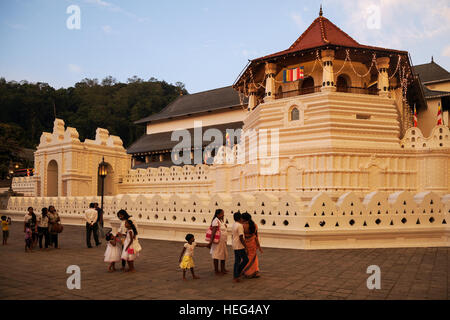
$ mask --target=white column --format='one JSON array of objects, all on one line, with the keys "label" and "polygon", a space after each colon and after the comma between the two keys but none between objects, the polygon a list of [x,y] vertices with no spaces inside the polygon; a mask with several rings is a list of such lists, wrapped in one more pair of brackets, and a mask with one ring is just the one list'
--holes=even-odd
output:
[{"label": "white column", "polygon": [[266,85],[266,90],[265,95],[264,102],[271,101],[275,99],[275,83],[276,65],[273,63],[266,63],[265,67]]},{"label": "white column", "polygon": [[335,53],[334,50],[322,50],[321,53],[323,65],[323,78],[321,91],[328,91],[328,92],[337,90],[336,89],[334,79],[333,62]]},{"label": "white column", "polygon": [[250,111],[254,109],[256,107],[257,103],[257,99],[256,95],[257,89],[253,87],[254,88],[250,87],[249,90],[248,108],[248,111]]},{"label": "white column", "polygon": [[384,57],[380,58],[377,58],[377,64],[379,73],[378,76],[378,83],[379,95],[384,97],[388,97],[389,93],[389,82],[388,71],[390,59],[389,57]]}]

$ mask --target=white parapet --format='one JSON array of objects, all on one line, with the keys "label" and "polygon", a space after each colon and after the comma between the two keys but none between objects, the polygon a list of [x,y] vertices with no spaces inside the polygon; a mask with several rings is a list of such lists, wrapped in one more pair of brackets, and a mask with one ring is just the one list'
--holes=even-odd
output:
[{"label": "white parapet", "polygon": [[[106,197],[104,203],[106,225],[115,229],[120,225],[116,215],[118,210],[124,209],[132,215],[139,227],[141,237],[145,238],[176,241],[183,241],[185,233],[193,233],[201,243],[216,209],[221,207],[225,212],[225,218],[230,229],[233,222],[233,213],[237,211],[250,213],[254,221],[258,224],[261,243],[266,247],[307,249],[366,248],[391,247],[415,247],[450,246],[450,230],[448,226],[450,219],[450,195],[439,196],[431,191],[415,194],[404,191],[390,194],[383,192],[372,192],[361,198],[351,192],[344,193],[335,200],[323,191],[307,202],[303,193],[269,193],[259,192],[251,194],[209,194],[205,193],[189,194],[159,194],[155,195],[131,194]],[[28,207],[32,205],[37,213],[43,208],[53,204],[61,215],[63,224],[83,225],[83,213],[91,202],[99,202],[99,197],[10,197],[6,210],[0,211],[16,220],[21,221]]]}]

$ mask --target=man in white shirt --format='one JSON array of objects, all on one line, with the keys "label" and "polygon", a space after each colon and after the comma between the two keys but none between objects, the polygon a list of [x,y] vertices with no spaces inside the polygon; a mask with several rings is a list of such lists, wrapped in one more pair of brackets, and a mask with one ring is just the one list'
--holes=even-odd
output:
[{"label": "man in white shirt", "polygon": [[236,212],[234,215],[234,223],[232,227],[232,245],[235,255],[234,273],[233,280],[235,282],[240,282],[239,278],[242,271],[247,264],[249,260],[247,254],[247,250],[245,241],[244,236],[244,229],[241,223],[242,217],[240,212]]},{"label": "man in white shirt", "polygon": [[93,232],[94,239],[97,247],[101,244],[98,239],[98,224],[97,222],[98,218],[98,214],[94,207],[94,203],[90,203],[89,207],[90,208],[85,211],[86,229],[86,238],[87,246],[88,248],[92,248],[91,243],[91,235]]}]

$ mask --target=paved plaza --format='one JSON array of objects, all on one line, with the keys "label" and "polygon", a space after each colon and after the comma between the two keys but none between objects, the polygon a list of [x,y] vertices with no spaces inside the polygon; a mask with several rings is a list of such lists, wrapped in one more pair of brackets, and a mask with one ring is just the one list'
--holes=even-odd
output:
[{"label": "paved plaza", "polygon": [[[85,228],[67,225],[60,237],[61,250],[50,249],[46,251],[24,252],[23,225],[14,221],[11,227],[9,245],[0,247],[0,299],[190,299],[194,300],[217,299],[376,299],[446,299],[450,297],[449,275],[450,259],[450,248],[359,249],[351,250],[296,250],[265,248],[260,257],[261,279],[245,279],[240,283],[233,283],[231,273],[224,276],[214,276],[212,261],[207,248],[197,248],[195,254],[196,272],[202,279],[192,280],[190,273],[186,282],[181,281],[182,273],[177,264],[183,243],[151,240],[141,240],[143,250],[136,263],[137,273],[107,272],[107,265],[103,261],[105,242],[98,248],[87,249],[85,243]],[[81,270],[81,289],[68,290],[66,283],[68,276],[66,270],[69,265],[78,265]],[[381,290],[368,290],[366,283],[369,276],[366,272],[369,265],[378,265],[381,270]],[[230,246],[227,270],[232,271],[234,257]]]}]

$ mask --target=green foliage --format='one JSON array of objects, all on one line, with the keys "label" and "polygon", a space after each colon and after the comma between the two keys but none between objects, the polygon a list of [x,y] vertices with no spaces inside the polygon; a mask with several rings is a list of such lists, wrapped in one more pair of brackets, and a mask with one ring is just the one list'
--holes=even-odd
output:
[{"label": "green foliage", "polygon": [[[135,76],[128,79],[127,83],[121,83],[109,75],[101,81],[97,79],[84,79],[71,87],[57,90],[45,83],[29,83],[25,81],[18,82],[12,81],[7,82],[4,78],[0,78],[0,123],[14,128],[15,132],[12,137],[19,147],[34,148],[39,144],[40,135],[44,131],[51,132],[55,116],[64,120],[67,126],[74,127],[78,130],[81,140],[94,138],[96,128],[100,127],[108,129],[111,134],[120,136],[126,148],[145,132],[145,125],[135,125],[134,121],[158,112],[168,104],[178,97],[180,93],[187,94],[184,84],[178,81],[175,85],[152,78],[146,81]],[[4,143],[7,129],[1,129],[0,134],[0,139]]]}]

